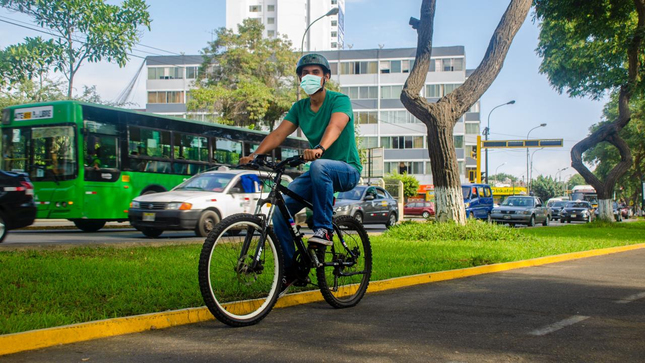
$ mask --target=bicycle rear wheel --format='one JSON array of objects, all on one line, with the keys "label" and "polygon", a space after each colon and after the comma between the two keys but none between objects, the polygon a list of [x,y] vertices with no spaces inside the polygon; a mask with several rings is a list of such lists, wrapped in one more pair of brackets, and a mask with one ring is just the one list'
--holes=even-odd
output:
[{"label": "bicycle rear wheel", "polygon": [[[368,235],[361,223],[351,216],[339,216],[334,219],[334,225],[335,233],[333,246],[318,248],[317,253],[318,259],[324,266],[317,268],[318,285],[325,300],[335,308],[343,308],[355,306],[363,297],[369,284],[372,268],[372,252]],[[345,241],[347,248],[342,245],[341,240]]]},{"label": "bicycle rear wheel", "polygon": [[[266,239],[262,242],[262,219],[249,214],[236,214],[222,220],[209,234],[203,245],[199,262],[199,281],[201,293],[207,307],[218,320],[230,326],[238,327],[256,324],[269,313],[277,301],[283,272],[283,257],[281,248],[277,238],[271,229],[266,229]],[[254,257],[260,243],[262,243],[259,261],[254,264]],[[229,232],[242,230],[238,235]]]}]

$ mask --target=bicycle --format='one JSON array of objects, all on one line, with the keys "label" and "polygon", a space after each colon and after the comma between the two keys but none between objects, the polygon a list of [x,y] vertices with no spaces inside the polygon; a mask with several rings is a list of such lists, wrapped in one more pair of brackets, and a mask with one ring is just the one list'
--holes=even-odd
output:
[{"label": "bicycle", "polygon": [[[270,222],[277,206],[291,225],[290,232],[296,246],[295,261],[299,286],[314,285],[309,276],[311,270],[315,268],[317,284],[326,302],[335,308],[345,308],[355,306],[363,297],[368,287],[372,268],[372,256],[369,238],[363,226],[352,216],[342,216],[333,218],[334,242],[333,246],[306,246],[303,240],[304,235],[285,206],[284,195],[288,195],[311,209],[311,204],[279,182],[287,167],[296,167],[306,162],[299,154],[276,164],[260,156],[247,166],[255,168],[268,167],[274,175],[267,180],[269,189],[268,197],[259,199],[254,214],[236,214],[223,219],[209,234],[203,245],[199,262],[199,281],[201,294],[208,309],[220,321],[230,326],[238,327],[256,324],[268,315],[279,297],[284,270],[283,251]],[[263,214],[261,209],[264,204],[270,204],[268,214]]]}]

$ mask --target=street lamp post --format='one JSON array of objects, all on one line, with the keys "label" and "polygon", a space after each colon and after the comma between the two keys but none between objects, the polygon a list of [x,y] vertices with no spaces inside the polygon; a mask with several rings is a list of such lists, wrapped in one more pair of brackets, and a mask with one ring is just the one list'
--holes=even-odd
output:
[{"label": "street lamp post", "polygon": [[538,151],[542,150],[545,148],[541,148],[536,150],[531,154],[530,163],[530,177],[529,179],[531,183],[532,181],[533,166],[533,162],[534,154]]},{"label": "street lamp post", "polygon": [[[339,8],[333,8],[330,10],[325,14],[316,19],[308,25],[303,34],[302,40],[301,43],[301,56],[302,56],[304,49],[304,43],[305,37],[307,34],[310,28],[314,23],[323,18],[328,16],[337,15],[339,12]],[[308,51],[310,50],[310,46],[308,43]]]},{"label": "street lamp post", "polygon": [[[497,172],[500,167],[508,163],[506,162],[503,163],[496,168],[495,173],[495,185],[497,182]],[[487,179],[488,177],[488,172],[487,174]]]},{"label": "street lamp post", "polygon": [[[506,105],[510,105],[515,104],[516,100],[512,100],[508,102],[494,107],[489,113],[487,121],[487,126],[485,130],[484,131],[485,140],[488,141],[490,132],[490,117],[493,111],[498,108]],[[486,179],[486,183],[490,182],[489,181],[488,157],[488,148],[486,148],[485,151],[485,159]]]},{"label": "street lamp post", "polygon": [[[555,175],[556,176],[556,180],[561,184],[561,172],[569,168],[567,167],[561,169],[560,170],[559,168]],[[564,185],[562,185],[563,190],[562,191],[562,195],[563,197],[565,193],[564,189]]]},{"label": "street lamp post", "polygon": [[[527,190],[527,194],[529,194],[530,190],[529,183],[530,185],[529,160],[529,149],[527,146],[526,151],[527,149],[526,164],[526,171],[527,169],[526,176],[527,181],[526,186]],[[540,125],[533,128],[528,131],[526,139],[527,141],[529,138],[530,132],[536,129],[541,127],[545,127],[547,124],[545,123],[540,124]]]}]

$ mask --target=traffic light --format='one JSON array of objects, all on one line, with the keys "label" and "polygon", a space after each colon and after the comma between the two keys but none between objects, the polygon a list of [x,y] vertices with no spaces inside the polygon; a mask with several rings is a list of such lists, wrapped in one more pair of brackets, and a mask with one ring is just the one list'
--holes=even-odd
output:
[{"label": "traffic light", "polygon": [[476,171],[474,170],[469,170],[468,172],[468,176],[469,182],[474,183],[476,182]]},{"label": "traffic light", "polygon": [[475,148],[474,147],[471,151],[471,158],[476,159],[477,159],[477,149]]}]

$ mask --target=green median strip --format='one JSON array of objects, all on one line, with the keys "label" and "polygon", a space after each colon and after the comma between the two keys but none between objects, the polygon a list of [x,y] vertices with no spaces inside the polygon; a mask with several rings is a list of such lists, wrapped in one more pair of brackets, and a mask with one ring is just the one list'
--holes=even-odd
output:
[{"label": "green median strip", "polygon": [[[148,247],[74,247],[64,250],[19,250],[0,252],[0,335],[91,321],[203,306],[197,280],[197,265],[201,245],[173,245]],[[472,221],[465,228],[447,224],[421,223],[406,223],[378,236],[371,236],[374,255],[373,281],[433,272],[458,269],[596,249],[645,243],[645,222],[580,225],[552,228],[514,229]]]}]

